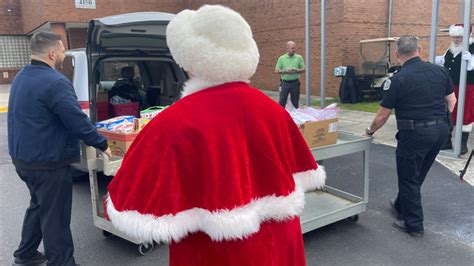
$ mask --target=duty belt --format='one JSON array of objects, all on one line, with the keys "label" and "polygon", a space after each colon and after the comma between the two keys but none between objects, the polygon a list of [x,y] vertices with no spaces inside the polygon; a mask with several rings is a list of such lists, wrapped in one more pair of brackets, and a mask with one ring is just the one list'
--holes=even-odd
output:
[{"label": "duty belt", "polygon": [[446,123],[446,121],[443,117],[443,119],[439,119],[430,121],[426,121],[406,120],[397,120],[397,129],[400,130],[413,130],[416,128],[423,127],[427,127],[436,125],[444,123]]},{"label": "duty belt", "polygon": [[284,82],[288,83],[292,83],[300,80],[298,79],[294,80],[281,80]]}]

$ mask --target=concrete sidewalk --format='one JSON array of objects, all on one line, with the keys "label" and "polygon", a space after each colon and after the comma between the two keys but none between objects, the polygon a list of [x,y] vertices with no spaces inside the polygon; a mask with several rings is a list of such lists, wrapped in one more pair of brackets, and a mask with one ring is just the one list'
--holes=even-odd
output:
[{"label": "concrete sidewalk", "polygon": [[[375,114],[367,112],[357,111],[342,110],[339,114],[339,130],[354,132],[362,134],[365,130],[373,121]],[[397,143],[395,136],[397,129],[395,116],[391,115],[389,119],[384,126],[375,133],[373,141],[376,144],[382,144],[395,147]],[[471,132],[468,145],[469,149],[468,153],[457,158],[439,155],[438,154],[437,161],[447,168],[456,175],[459,175],[459,171],[465,167],[468,157],[472,148],[474,148],[474,134]],[[464,177],[465,181],[474,186],[474,166],[473,159]],[[278,91],[262,91],[277,102],[279,95]],[[319,97],[311,96],[311,102],[314,106],[319,104]],[[305,104],[305,95],[300,95],[300,105]]]}]

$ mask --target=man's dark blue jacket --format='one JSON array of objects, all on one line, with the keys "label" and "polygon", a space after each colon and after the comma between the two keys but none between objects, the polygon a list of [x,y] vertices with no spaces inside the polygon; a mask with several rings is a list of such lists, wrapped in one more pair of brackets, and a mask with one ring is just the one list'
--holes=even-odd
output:
[{"label": "man's dark blue jacket", "polygon": [[54,70],[42,62],[33,60],[31,65],[25,66],[16,76],[11,87],[8,109],[8,133],[9,151],[15,165],[33,169],[52,169],[65,166],[79,160],[79,139],[88,145],[103,150],[107,150],[107,140],[99,134],[86,114],[81,110],[72,84],[64,75]]}]

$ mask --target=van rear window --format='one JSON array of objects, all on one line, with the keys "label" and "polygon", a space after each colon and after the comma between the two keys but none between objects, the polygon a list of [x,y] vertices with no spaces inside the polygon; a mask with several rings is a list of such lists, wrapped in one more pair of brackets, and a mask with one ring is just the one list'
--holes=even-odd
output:
[{"label": "van rear window", "polygon": [[117,80],[121,78],[121,69],[130,65],[129,62],[119,61],[114,61],[112,62],[104,62],[103,65],[103,71],[101,77],[101,81],[106,81]]}]

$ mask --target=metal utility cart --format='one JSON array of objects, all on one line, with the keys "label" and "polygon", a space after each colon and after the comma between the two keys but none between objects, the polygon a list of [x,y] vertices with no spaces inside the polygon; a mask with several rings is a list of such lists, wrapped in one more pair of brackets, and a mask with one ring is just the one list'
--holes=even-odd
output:
[{"label": "metal utility cart", "polygon": [[[340,131],[338,135],[338,140],[336,144],[312,149],[313,156],[317,161],[362,151],[363,153],[364,177],[364,194],[362,198],[329,186],[325,187],[324,191],[317,191],[306,193],[306,204],[301,219],[303,234],[331,223],[348,218],[353,221],[357,221],[358,215],[366,210],[366,205],[368,202],[368,182],[369,174],[368,170],[369,150],[372,139],[367,137],[358,136],[352,133]],[[97,149],[81,144],[81,163],[74,165],[76,168],[88,172],[89,174],[93,219],[94,225],[103,231],[104,236],[115,235],[138,245],[138,250],[141,255],[145,255],[152,251],[154,247],[153,243],[143,243],[136,239],[130,237],[115,229],[112,225],[110,221],[104,218],[104,210],[102,196],[100,193],[98,183],[98,172],[103,172],[104,175],[110,176],[114,176],[120,167],[122,162],[122,157],[114,156],[109,159],[105,154],[101,152],[101,156],[97,156]]]},{"label": "metal utility cart", "polygon": [[349,132],[339,131],[337,143],[333,145],[329,145],[311,149],[314,158],[318,161],[359,152],[363,152],[363,171],[364,175],[363,182],[363,186],[364,190],[362,198],[344,191],[328,186],[325,187],[324,191],[315,191],[306,193],[305,196],[306,203],[305,208],[301,216],[302,232],[305,233],[335,222],[348,218],[350,220],[354,222],[358,220],[358,214],[365,212],[368,201],[369,184],[369,151],[372,138],[358,135]]},{"label": "metal utility cart", "polygon": [[81,143],[81,162],[73,166],[76,168],[89,173],[89,178],[94,225],[103,231],[104,236],[115,235],[138,245],[138,251],[141,255],[145,255],[152,251],[154,247],[154,243],[143,243],[139,240],[131,237],[115,229],[110,221],[104,218],[103,198],[99,191],[98,180],[98,173],[99,171],[108,176],[114,176],[120,167],[122,162],[123,158],[118,156],[113,156],[109,159],[105,153],[100,152],[100,156],[97,156],[97,151],[95,148],[89,147]]}]

